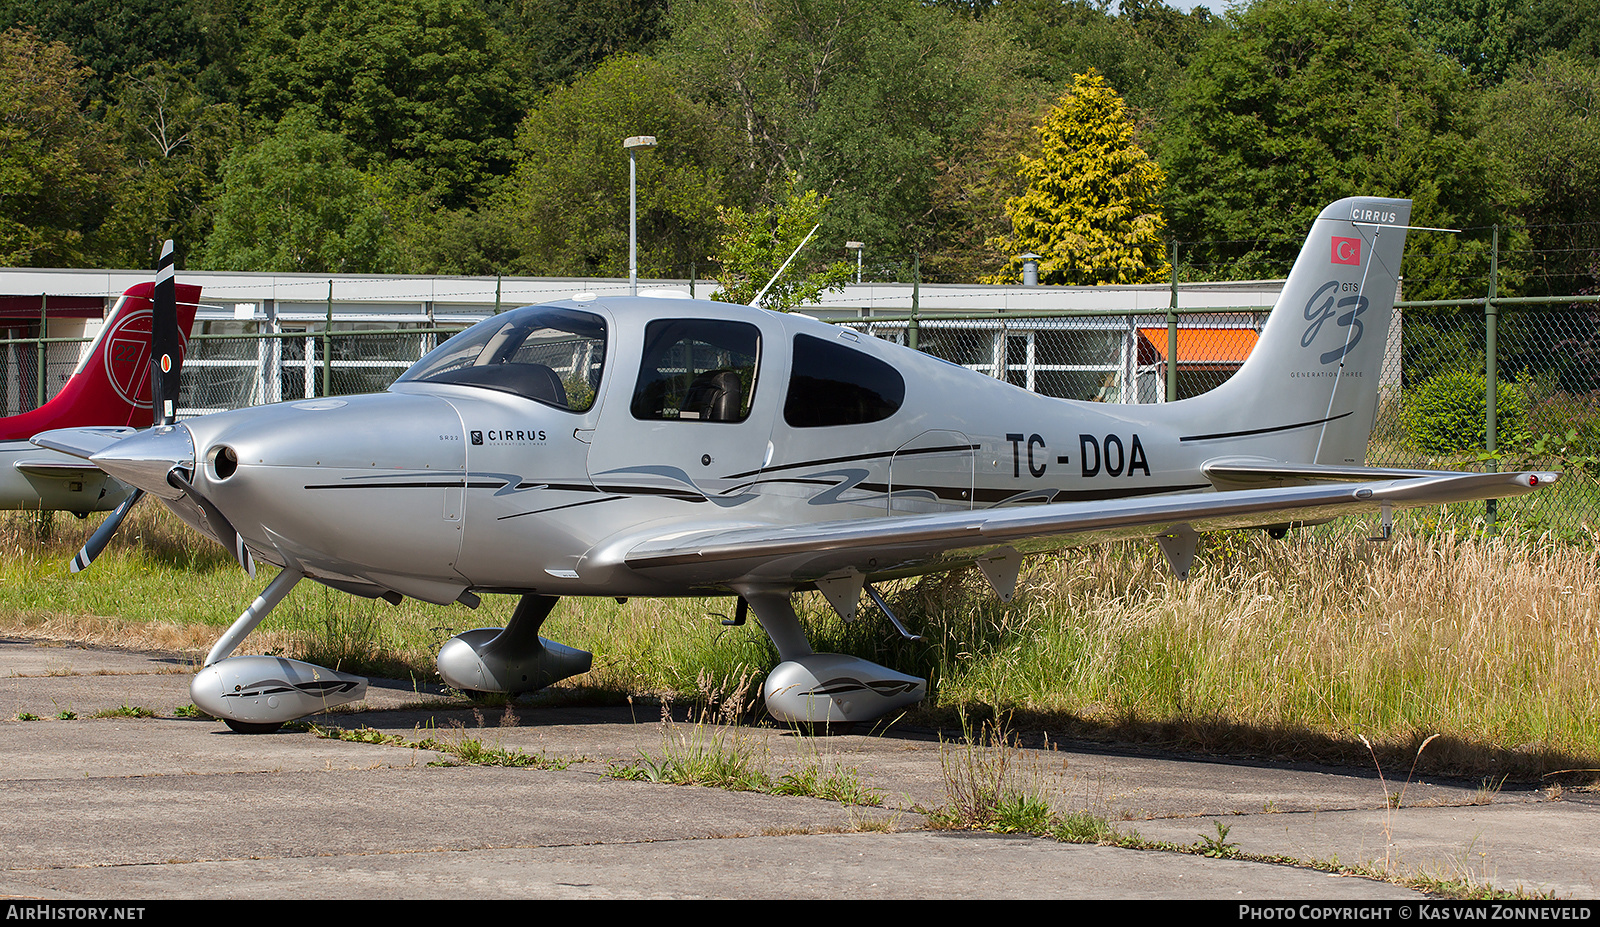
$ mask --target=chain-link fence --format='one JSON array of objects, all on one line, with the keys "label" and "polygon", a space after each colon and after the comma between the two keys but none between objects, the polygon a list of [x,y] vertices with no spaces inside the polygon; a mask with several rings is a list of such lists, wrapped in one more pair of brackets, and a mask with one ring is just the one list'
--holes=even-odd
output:
[{"label": "chain-link fence", "polygon": [[[432,347],[461,328],[409,326],[375,329],[368,323],[335,323],[331,331],[320,325],[276,332],[255,331],[257,323],[203,322],[190,338],[180,390],[179,415],[190,416],[287,400],[382,391]],[[55,395],[75,371],[88,338],[45,339],[46,374],[42,385],[38,377],[41,339],[2,339],[4,364],[0,368],[0,416],[15,415],[35,408]]]},{"label": "chain-link fence", "polygon": [[356,328],[357,323],[335,323],[330,331],[323,325],[273,333],[226,330],[246,327],[234,323],[209,323],[191,339],[180,392],[180,416],[280,401],[330,395],[348,395],[382,391],[441,339],[459,330],[416,326],[388,329]]},{"label": "chain-link fence", "polygon": [[0,338],[0,415],[12,415],[35,408],[54,396],[66,383],[77,366],[83,339],[41,338]]},{"label": "chain-link fence", "polygon": [[[1466,506],[1496,527],[1513,522],[1521,528],[1592,541],[1600,524],[1600,488],[1596,482],[1600,440],[1600,300],[1565,297],[1558,302],[1537,298],[1399,303],[1391,331],[1380,386],[1380,406],[1367,457],[1370,465],[1430,469],[1558,469],[1566,474],[1558,487],[1498,504]],[[887,317],[841,323],[1046,395],[1090,401],[1152,403],[1194,396],[1214,388],[1238,369],[1253,347],[1268,310],[1253,308],[1236,311],[1176,312],[1171,314],[1077,313],[1048,316]]]},{"label": "chain-link fence", "polygon": [[[1600,489],[1595,478],[1600,442],[1600,297],[1400,302],[1390,334],[1379,411],[1367,458],[1371,465],[1446,469],[1544,468],[1565,470],[1564,480],[1553,489],[1473,510],[1495,523],[1594,541],[1600,524]],[[1147,313],[1079,312],[1029,315],[935,315],[841,320],[844,324],[1046,395],[1089,401],[1151,403],[1201,394],[1229,378],[1251,352],[1267,308]],[[400,323],[378,329],[371,323],[307,322],[295,330],[259,331],[260,322],[206,321],[192,338],[182,384],[180,416],[292,399],[381,391],[434,345],[458,329]],[[9,415],[38,405],[40,358],[45,361],[45,392],[53,395],[74,369],[83,339],[27,339],[8,339],[0,381]]]}]

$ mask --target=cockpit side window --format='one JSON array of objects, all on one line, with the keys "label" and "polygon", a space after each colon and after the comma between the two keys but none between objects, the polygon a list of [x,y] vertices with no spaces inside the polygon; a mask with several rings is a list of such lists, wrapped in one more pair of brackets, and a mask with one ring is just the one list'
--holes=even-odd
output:
[{"label": "cockpit side window", "polygon": [[606,344],[606,324],[598,315],[559,307],[527,307],[487,319],[442,343],[396,381],[447,383],[496,389],[576,413],[589,410],[595,401],[604,364]]},{"label": "cockpit side window", "polygon": [[631,406],[633,417],[642,420],[668,420],[737,423],[748,419],[757,383],[761,342],[759,329],[750,323],[700,319],[673,319],[652,321],[646,326],[642,363]]},{"label": "cockpit side window", "polygon": [[794,357],[784,411],[785,420],[791,427],[802,428],[872,423],[887,419],[898,411],[904,401],[905,381],[894,367],[862,351],[809,335],[799,334],[794,338]]}]

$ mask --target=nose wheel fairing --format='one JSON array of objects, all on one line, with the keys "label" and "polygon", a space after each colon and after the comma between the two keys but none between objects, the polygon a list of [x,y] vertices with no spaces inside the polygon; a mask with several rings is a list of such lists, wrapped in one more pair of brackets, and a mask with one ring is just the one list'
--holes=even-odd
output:
[{"label": "nose wheel fairing", "polygon": [[367,679],[303,662],[275,656],[241,656],[223,660],[203,668],[191,682],[191,697],[196,707],[215,717],[237,723],[236,730],[268,730],[291,720],[363,699],[367,689]]}]

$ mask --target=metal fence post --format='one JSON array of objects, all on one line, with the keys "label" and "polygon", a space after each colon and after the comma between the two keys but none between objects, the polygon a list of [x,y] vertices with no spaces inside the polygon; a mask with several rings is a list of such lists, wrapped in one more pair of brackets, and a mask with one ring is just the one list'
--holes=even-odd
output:
[{"label": "metal fence post", "polygon": [[322,396],[331,396],[331,329],[333,322],[333,297],[334,283],[330,278],[328,286],[328,291],[325,326],[322,341]]},{"label": "metal fence post", "polygon": [[1169,307],[1167,315],[1167,356],[1165,392],[1167,402],[1176,401],[1178,397],[1177,357],[1178,323],[1177,311],[1179,298],[1178,281],[1178,266],[1177,262],[1178,246],[1176,242],[1171,242],[1171,289]]},{"label": "metal fence post", "polygon": [[47,351],[46,340],[48,336],[47,303],[48,298],[46,294],[41,294],[41,309],[39,339],[37,343],[36,362],[36,386],[37,400],[35,408],[43,406],[46,402],[46,385],[45,380],[47,360]]},{"label": "metal fence post", "polygon": [[919,350],[919,324],[918,320],[920,296],[920,252],[916,252],[913,258],[913,283],[910,318],[907,331],[908,346],[914,350]]},{"label": "metal fence post", "polygon": [[[1488,293],[1485,303],[1485,340],[1486,358],[1485,379],[1486,383],[1485,448],[1488,470],[1492,472],[1498,471],[1497,448],[1497,331],[1498,309],[1495,301],[1497,296],[1498,254],[1498,224],[1492,229],[1491,258]],[[1497,500],[1490,499],[1486,501],[1486,522],[1488,532],[1492,535],[1497,534]]]}]

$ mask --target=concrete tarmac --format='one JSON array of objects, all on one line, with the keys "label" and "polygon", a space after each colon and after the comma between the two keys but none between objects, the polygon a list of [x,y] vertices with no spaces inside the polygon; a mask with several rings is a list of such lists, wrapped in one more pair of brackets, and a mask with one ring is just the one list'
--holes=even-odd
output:
[{"label": "concrete tarmac", "polygon": [[[1600,898],[1600,793],[1484,788],[1473,782],[1413,781],[1396,809],[1374,771],[1215,760],[1068,743],[1019,749],[1008,758],[1061,811],[1087,811],[1148,842],[1195,847],[1221,841],[1256,860],[1059,842],[1033,837],[933,829],[923,811],[950,802],[946,769],[966,766],[959,751],[924,729],[810,738],[777,728],[726,728],[660,719],[659,707],[474,709],[435,690],[374,680],[359,707],[310,719],[322,725],[525,752],[563,769],[451,765],[448,751],[324,738],[303,730],[253,736],[233,734],[218,722],[184,717],[191,667],[181,656],[0,640],[0,899],[894,898],[1048,898],[1415,901],[1428,896],[1396,881],[1325,873],[1313,865],[1336,863],[1374,873],[1455,881],[1561,899]],[[629,781],[607,774],[615,766],[711,746],[746,751],[775,778],[790,769],[848,770],[883,800],[879,807],[854,807],[817,799]]]}]

